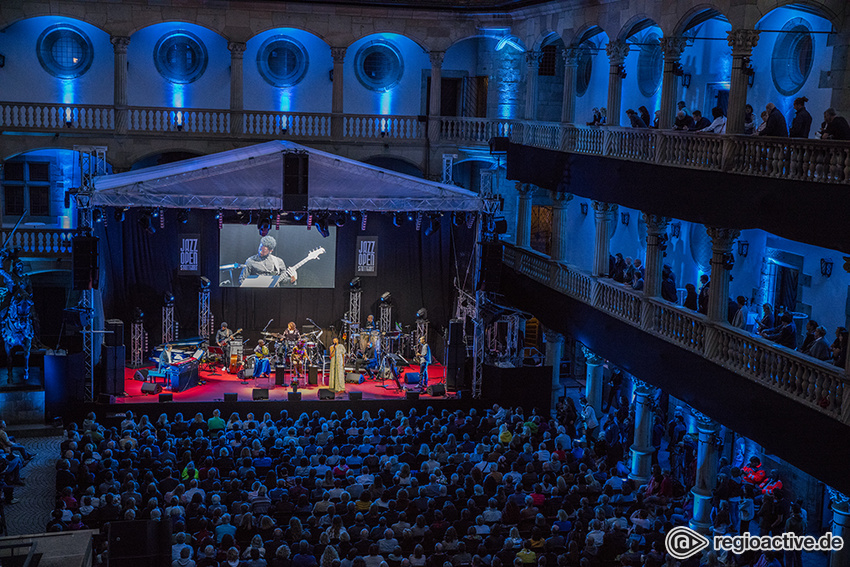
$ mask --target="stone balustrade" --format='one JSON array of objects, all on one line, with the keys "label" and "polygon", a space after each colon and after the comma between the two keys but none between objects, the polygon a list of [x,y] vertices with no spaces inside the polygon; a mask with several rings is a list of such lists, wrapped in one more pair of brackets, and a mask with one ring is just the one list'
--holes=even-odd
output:
[{"label": "stone balustrade", "polygon": [[[455,117],[439,117],[439,141],[454,144],[487,144],[492,137],[508,137],[515,143],[551,150],[603,156],[619,159],[654,163],[660,165],[792,180],[848,184],[850,180],[850,142],[698,133],[612,127],[590,127],[567,124],[517,120]],[[333,140],[332,114],[215,109],[190,109],[129,107],[127,133],[192,134],[207,137],[254,137],[265,139],[281,137],[318,141]],[[2,102],[0,106],[0,130],[15,132],[56,132],[70,130],[99,134],[112,134],[115,130],[115,109],[111,106]],[[409,141],[426,142],[428,121],[419,116],[342,114],[340,118],[342,140]]]},{"label": "stone balustrade", "polygon": [[843,369],[801,354],[725,324],[709,322],[703,315],[658,298],[652,298],[607,278],[596,278],[585,272],[556,262],[532,250],[505,245],[502,262],[519,273],[660,338],[701,356],[743,377],[753,381],[850,425],[850,385]]},{"label": "stone balustrade", "polygon": [[72,255],[72,239],[78,232],[72,229],[42,228],[18,228],[12,235],[12,229],[0,229],[0,239],[4,242],[11,236],[7,246],[8,249],[18,249],[29,257],[42,257],[53,258]]}]

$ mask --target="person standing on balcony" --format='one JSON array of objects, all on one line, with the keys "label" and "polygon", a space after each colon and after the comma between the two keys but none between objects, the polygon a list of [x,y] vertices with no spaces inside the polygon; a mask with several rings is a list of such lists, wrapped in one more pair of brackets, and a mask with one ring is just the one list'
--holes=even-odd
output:
[{"label": "person standing on balcony", "polygon": [[641,119],[645,123],[648,128],[651,123],[650,115],[648,109],[644,106],[640,106],[638,110],[639,115]]},{"label": "person standing on balcony", "polygon": [[826,329],[822,326],[818,326],[814,332],[814,339],[803,352],[803,353],[823,361],[827,361],[832,359],[832,354],[829,347],[826,343],[825,337],[826,335]]},{"label": "person standing on balcony", "polygon": [[825,124],[822,128],[823,132],[821,137],[824,139],[839,140],[850,140],[850,126],[845,118],[838,115],[834,108],[828,108],[824,113],[824,118]]},{"label": "person standing on balcony", "polygon": [[754,109],[750,104],[745,104],[744,129],[744,135],[750,135],[754,134],[756,126],[755,124]]},{"label": "person standing on balcony", "polygon": [[749,310],[746,305],[746,298],[743,296],[738,296],[736,299],[738,307],[733,319],[732,324],[735,327],[741,329],[745,329],[749,314]]},{"label": "person standing on balcony", "polygon": [[628,109],[626,112],[627,115],[633,128],[647,128],[647,123],[632,109]]},{"label": "person standing on balcony", "polygon": [[836,340],[832,343],[831,348],[834,365],[843,368],[845,367],[847,351],[848,330],[844,327],[840,326],[835,330]]},{"label": "person standing on balcony", "polygon": [[812,117],[805,107],[805,103],[809,100],[805,97],[799,97],[794,100],[793,106],[796,114],[792,121],[789,136],[792,138],[808,138],[810,132],[812,121]]},{"label": "person standing on balcony", "polygon": [[810,319],[806,324],[806,334],[803,342],[797,350],[804,353],[808,350],[815,337],[814,333],[818,326],[817,321]]},{"label": "person standing on balcony", "polygon": [[759,320],[756,321],[757,329],[758,332],[774,327],[774,318],[771,305],[766,302],[763,306],[763,317]]},{"label": "person standing on balcony", "polygon": [[690,130],[693,131],[700,131],[708,127],[711,123],[706,117],[702,116],[702,112],[698,110],[694,110],[693,115],[694,123]]},{"label": "person standing on balcony", "polygon": [[781,111],[772,103],[768,103],[765,109],[767,116],[765,128],[758,134],[764,136],[783,137],[788,137],[788,130],[785,118]]},{"label": "person standing on balcony", "polygon": [[677,104],[677,113],[680,112],[684,113],[684,115],[689,116],[691,115],[686,107],[686,105],[685,101],[679,101]]},{"label": "person standing on balcony", "polygon": [[691,310],[696,311],[698,310],[698,295],[695,286],[688,282],[685,286],[686,292],[686,296],[683,303],[684,307]]},{"label": "person standing on balcony", "polygon": [[712,110],[712,115],[714,119],[712,123],[706,127],[697,131],[719,134],[726,134],[726,126],[727,120],[722,111],[719,107],[714,107]]},{"label": "person standing on balcony", "polygon": [[709,300],[710,284],[709,276],[705,274],[700,276],[700,281],[701,285],[698,296],[698,313],[707,314],[707,309]]}]

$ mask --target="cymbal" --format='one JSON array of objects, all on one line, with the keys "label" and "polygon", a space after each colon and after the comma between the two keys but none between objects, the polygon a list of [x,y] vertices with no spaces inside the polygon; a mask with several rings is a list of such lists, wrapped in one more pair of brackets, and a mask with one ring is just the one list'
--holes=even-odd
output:
[{"label": "cymbal", "polygon": [[352,333],[350,336],[353,338],[359,338],[360,334],[361,333]]}]

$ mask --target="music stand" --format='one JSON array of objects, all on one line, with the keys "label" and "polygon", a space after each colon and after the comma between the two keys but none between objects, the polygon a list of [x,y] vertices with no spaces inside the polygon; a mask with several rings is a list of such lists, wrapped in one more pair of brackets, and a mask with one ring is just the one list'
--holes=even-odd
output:
[{"label": "music stand", "polygon": [[211,375],[219,376],[220,374],[216,372],[215,367],[216,360],[223,361],[224,357],[224,353],[222,347],[216,346],[208,346],[206,359],[207,367],[205,370]]}]

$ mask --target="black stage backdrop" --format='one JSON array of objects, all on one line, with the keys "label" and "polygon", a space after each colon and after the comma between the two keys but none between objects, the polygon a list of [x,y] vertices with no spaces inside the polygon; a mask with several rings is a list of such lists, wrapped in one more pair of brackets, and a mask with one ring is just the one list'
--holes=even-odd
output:
[{"label": "black stage backdrop", "polygon": [[233,329],[245,328],[243,335],[254,345],[268,319],[274,319],[268,330],[280,332],[290,320],[300,327],[310,318],[323,327],[341,327],[341,319],[349,307],[349,282],[354,278],[357,236],[378,236],[378,277],[361,277],[362,292],[361,305],[362,321],[370,312],[379,318],[379,297],[389,290],[393,299],[393,319],[406,327],[415,326],[415,313],[424,306],[428,311],[430,323],[430,341],[436,356],[442,361],[443,341],[439,336],[451,318],[455,294],[453,282],[460,273],[461,280],[471,258],[474,240],[474,229],[452,226],[450,214],[444,217],[439,232],[426,236],[410,222],[394,228],[391,216],[374,213],[368,215],[367,231],[360,231],[360,221],[349,221],[337,230],[336,285],[335,289],[263,289],[219,288],[219,230],[214,211],[192,211],[186,224],[177,223],[176,210],[165,210],[165,228],[159,228],[159,219],[154,219],[155,234],[148,234],[137,224],[138,210],[127,211],[125,222],[115,222],[109,214],[107,226],[99,225],[96,234],[101,237],[102,285],[105,318],[121,318],[125,323],[125,343],[130,346],[130,325],[137,307],[145,313],[144,323],[151,347],[160,343],[163,299],[167,291],[175,296],[175,318],[179,323],[179,338],[197,336],[200,276],[179,275],[179,233],[200,234],[200,270],[212,282],[210,303],[216,330],[223,320]]}]

